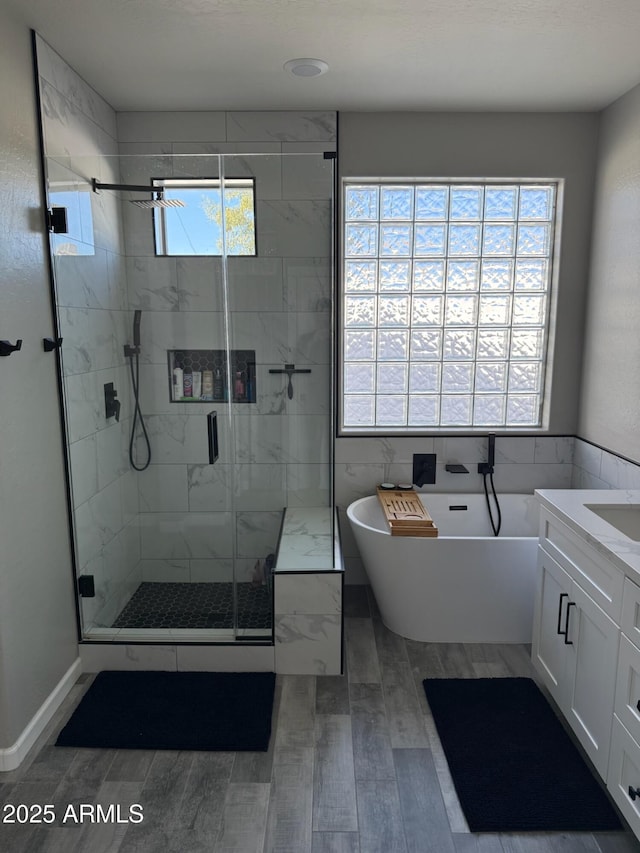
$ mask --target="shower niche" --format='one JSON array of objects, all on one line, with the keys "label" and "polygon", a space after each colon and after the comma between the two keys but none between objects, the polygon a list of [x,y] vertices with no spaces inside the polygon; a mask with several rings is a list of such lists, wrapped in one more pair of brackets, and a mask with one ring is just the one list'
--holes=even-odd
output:
[{"label": "shower niche", "polygon": [[179,349],[181,350],[167,350],[169,391],[171,402],[182,403],[215,402],[256,403],[256,365],[255,350],[230,350],[228,359],[226,350]]}]

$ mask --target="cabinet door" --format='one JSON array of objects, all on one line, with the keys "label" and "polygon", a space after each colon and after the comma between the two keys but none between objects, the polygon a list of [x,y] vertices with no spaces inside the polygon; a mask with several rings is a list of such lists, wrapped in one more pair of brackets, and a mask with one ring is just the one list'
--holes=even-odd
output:
[{"label": "cabinet door", "polygon": [[587,754],[600,774],[606,779],[615,691],[619,637],[619,628],[589,596],[574,582],[570,594],[567,638],[569,642],[568,648],[567,674],[569,681],[568,705],[562,709]]},{"label": "cabinet door", "polygon": [[608,771],[607,786],[614,800],[636,836],[640,838],[640,797],[637,793],[640,789],[640,747],[615,715],[612,729],[611,754]]},{"label": "cabinet door", "polygon": [[557,703],[562,709],[567,689],[567,680],[566,669],[569,647],[565,643],[565,637],[561,632],[564,628],[572,584],[570,577],[541,547],[538,552],[538,562],[539,578],[534,620],[534,633],[532,641],[532,660],[543,682]]},{"label": "cabinet door", "polygon": [[640,649],[635,645],[622,633],[620,637],[620,643],[618,659],[615,702],[614,703],[614,712],[635,740],[640,740]]}]

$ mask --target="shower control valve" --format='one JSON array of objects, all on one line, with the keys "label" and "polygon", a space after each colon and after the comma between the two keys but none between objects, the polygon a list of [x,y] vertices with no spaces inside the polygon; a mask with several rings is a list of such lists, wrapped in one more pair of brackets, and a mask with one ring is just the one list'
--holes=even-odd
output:
[{"label": "shower control valve", "polygon": [[429,453],[425,454],[413,454],[412,483],[419,487],[429,484],[435,484],[436,480],[436,454]]},{"label": "shower control valve", "polygon": [[105,412],[105,417],[107,418],[115,417],[116,421],[119,421],[121,405],[120,401],[117,398],[117,392],[112,382],[104,384]]}]

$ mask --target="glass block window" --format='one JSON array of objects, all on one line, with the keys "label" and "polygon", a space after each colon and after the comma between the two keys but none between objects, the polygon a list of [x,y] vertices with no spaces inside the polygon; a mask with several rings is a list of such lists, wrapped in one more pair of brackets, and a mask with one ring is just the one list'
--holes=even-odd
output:
[{"label": "glass block window", "polygon": [[225,178],[223,183],[220,179],[200,179],[154,179],[153,185],[162,189],[164,200],[181,202],[181,206],[162,207],[153,209],[156,255],[188,256],[256,255],[255,198],[255,179]]},{"label": "glass block window", "polygon": [[344,188],[342,340],[342,428],[348,432],[425,431],[438,428],[541,427],[555,230],[557,184],[553,182],[473,183],[410,182],[392,183],[346,182]]}]

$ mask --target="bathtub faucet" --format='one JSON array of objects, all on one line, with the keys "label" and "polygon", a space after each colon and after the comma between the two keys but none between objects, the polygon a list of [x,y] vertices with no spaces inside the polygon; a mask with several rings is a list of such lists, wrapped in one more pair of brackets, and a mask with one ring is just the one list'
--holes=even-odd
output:
[{"label": "bathtub faucet", "polygon": [[494,433],[490,433],[488,436],[488,453],[487,462],[478,463],[478,473],[485,475],[494,473],[495,455],[495,441],[496,437]]}]

